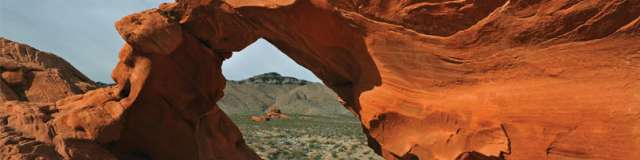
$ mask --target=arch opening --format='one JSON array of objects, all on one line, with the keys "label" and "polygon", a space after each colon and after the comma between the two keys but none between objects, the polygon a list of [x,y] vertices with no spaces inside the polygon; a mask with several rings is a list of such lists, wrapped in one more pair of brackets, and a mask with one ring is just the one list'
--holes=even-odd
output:
[{"label": "arch opening", "polygon": [[264,39],[259,39],[238,53],[234,53],[230,59],[225,60],[222,66],[223,74],[227,80],[223,98],[216,103],[231,119],[240,130],[247,145],[255,151],[261,157],[265,159],[298,159],[302,158],[315,159],[338,159],[342,158],[351,159],[381,159],[367,144],[367,138],[363,132],[359,119],[344,106],[336,93],[325,85],[313,73],[290,58]]}]

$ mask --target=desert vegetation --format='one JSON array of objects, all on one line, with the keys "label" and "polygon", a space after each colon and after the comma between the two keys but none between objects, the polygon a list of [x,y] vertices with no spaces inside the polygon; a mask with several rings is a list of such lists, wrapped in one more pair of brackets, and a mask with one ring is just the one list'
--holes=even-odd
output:
[{"label": "desert vegetation", "polygon": [[252,148],[264,159],[311,159],[315,160],[326,159],[352,159],[373,160],[382,159],[377,155],[367,146],[366,138],[361,128],[360,124],[355,117],[348,116],[326,117],[321,116],[299,115],[289,115],[289,119],[277,119],[266,122],[257,123],[250,120],[250,115],[231,115],[232,120],[238,125],[248,145]]}]

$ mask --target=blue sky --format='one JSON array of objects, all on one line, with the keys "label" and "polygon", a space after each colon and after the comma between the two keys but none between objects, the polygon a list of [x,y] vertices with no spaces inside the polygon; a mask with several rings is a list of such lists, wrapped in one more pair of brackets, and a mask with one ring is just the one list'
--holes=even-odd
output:
[{"label": "blue sky", "polygon": [[[0,0],[0,36],[32,46],[38,49],[56,54],[64,58],[89,77],[96,81],[111,82],[110,74],[117,61],[117,55],[124,42],[120,37],[114,27],[114,22],[129,14],[156,7],[161,3],[171,0]],[[260,40],[241,51],[237,53],[223,64],[223,71],[227,79],[237,80],[246,78],[266,72],[276,72],[286,75],[313,81],[319,81],[311,72],[297,64],[266,41]]]}]

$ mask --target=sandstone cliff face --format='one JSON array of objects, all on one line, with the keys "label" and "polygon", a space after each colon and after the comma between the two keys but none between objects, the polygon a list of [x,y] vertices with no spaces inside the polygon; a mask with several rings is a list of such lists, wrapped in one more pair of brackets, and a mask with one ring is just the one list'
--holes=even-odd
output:
[{"label": "sandstone cliff face", "polygon": [[498,0],[484,1],[462,0],[416,1],[403,0],[381,1],[312,0],[262,1],[236,0],[179,0],[153,9],[128,16],[116,23],[116,27],[127,43],[121,53],[121,61],[113,72],[119,87],[129,88],[125,106],[132,104],[125,124],[131,130],[124,130],[116,148],[122,154],[141,152],[153,158],[174,157],[232,159],[257,158],[244,144],[237,129],[214,103],[221,98],[225,81],[220,71],[222,61],[259,38],[265,38],[298,63],[312,71],[340,96],[348,107],[360,118],[372,148],[387,159],[630,159],[640,157],[640,124],[640,44],[640,0]]}]

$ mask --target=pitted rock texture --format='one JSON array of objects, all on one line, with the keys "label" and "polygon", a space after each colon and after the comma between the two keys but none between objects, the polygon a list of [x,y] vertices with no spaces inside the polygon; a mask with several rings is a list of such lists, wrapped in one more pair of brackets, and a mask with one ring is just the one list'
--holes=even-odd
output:
[{"label": "pitted rock texture", "polygon": [[76,95],[60,100],[55,103],[46,103],[11,101],[0,104],[0,159],[16,160],[23,159],[48,159],[52,160],[61,159],[116,159],[116,156],[106,149],[106,146],[119,138],[119,133],[122,129],[121,116],[125,109],[119,104],[114,94],[114,88],[108,87],[91,91],[83,95]]},{"label": "pitted rock texture", "polygon": [[358,115],[369,138],[369,146],[388,159],[632,159],[640,157],[640,77],[640,0],[501,0],[480,1],[470,0],[437,0],[423,1],[401,0],[382,1],[336,0],[290,0],[262,1],[240,0],[179,0],[126,17],[115,24],[126,43],[114,75],[119,87],[130,86],[129,101],[134,105],[125,117],[132,130],[124,130],[116,148],[120,153],[137,152],[156,159],[182,157],[205,159],[254,159],[258,158],[244,144],[237,129],[214,103],[221,98],[225,81],[219,68],[223,60],[260,38],[264,38],[301,65],[309,69],[338,94],[348,108]]},{"label": "pitted rock texture", "polygon": [[36,102],[47,102],[52,103],[65,97],[77,94],[81,94],[89,90],[96,88],[95,83],[80,72],[63,59],[55,55],[37,50],[29,46],[8,40],[0,37],[0,103],[12,100]]}]

